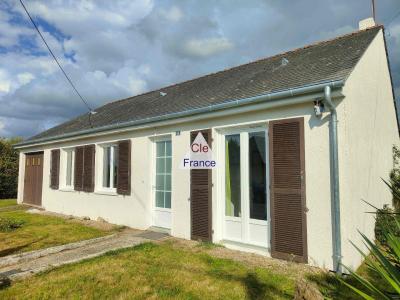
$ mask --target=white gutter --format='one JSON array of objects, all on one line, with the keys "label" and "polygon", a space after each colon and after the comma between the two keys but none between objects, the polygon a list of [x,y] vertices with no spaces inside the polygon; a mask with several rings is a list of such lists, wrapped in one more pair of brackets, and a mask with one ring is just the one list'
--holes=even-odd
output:
[{"label": "white gutter", "polygon": [[[309,102],[310,98],[306,97],[297,99],[284,99],[287,98],[314,93],[323,93],[325,87],[328,86],[332,89],[341,88],[344,84],[343,80],[322,82],[311,85],[275,92],[237,100],[233,100],[222,103],[194,109],[138,120],[115,124],[73,132],[46,138],[41,138],[16,144],[13,148],[20,149],[67,140],[108,134],[116,132],[121,132],[135,129],[158,126],[167,121],[173,121],[173,123],[180,123],[180,119],[185,118],[185,122],[189,116],[191,120],[198,120],[204,118],[219,116],[224,115],[223,111],[228,109],[241,107],[252,104],[268,104],[268,107],[273,107],[291,105],[301,103]],[[247,111],[255,110],[253,107]],[[278,101],[283,99],[286,101]],[[213,114],[219,112],[221,114]]]}]

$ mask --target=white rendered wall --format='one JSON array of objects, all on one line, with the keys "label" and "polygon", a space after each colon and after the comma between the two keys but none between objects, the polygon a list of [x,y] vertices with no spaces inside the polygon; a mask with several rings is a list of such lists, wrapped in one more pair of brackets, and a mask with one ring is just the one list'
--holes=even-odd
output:
[{"label": "white rendered wall", "polygon": [[374,210],[364,203],[362,199],[380,208],[385,204],[391,204],[391,193],[380,178],[388,179],[389,172],[393,166],[392,153],[392,144],[399,144],[399,138],[391,86],[384,45],[382,30],[375,38],[349,77],[343,90],[346,100],[338,107],[339,129],[339,135],[340,189],[342,225],[342,248],[343,262],[348,266],[354,268],[358,267],[362,260],[361,256],[351,244],[350,240],[363,248],[360,235],[357,231],[358,229],[374,241],[374,215],[365,213]]}]

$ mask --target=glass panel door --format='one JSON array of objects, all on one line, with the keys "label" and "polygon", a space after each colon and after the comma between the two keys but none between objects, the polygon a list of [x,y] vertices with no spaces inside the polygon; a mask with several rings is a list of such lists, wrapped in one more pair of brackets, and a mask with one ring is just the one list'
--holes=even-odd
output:
[{"label": "glass panel door", "polygon": [[267,177],[268,167],[266,129],[258,129],[244,128],[235,133],[224,135],[224,155],[225,159],[224,178],[225,187],[224,192],[224,238],[228,240],[260,246],[267,248],[269,244],[268,208],[267,193]]},{"label": "glass panel door", "polygon": [[250,213],[250,218],[253,219],[263,220],[267,220],[267,209],[266,186],[266,155],[265,132],[252,132],[248,134],[249,138],[249,191]]},{"label": "glass panel door", "polygon": [[171,228],[171,201],[172,159],[172,146],[170,140],[161,140],[155,142],[155,168],[154,191],[154,209],[153,222],[154,226],[166,228]]},{"label": "glass panel door", "polygon": [[241,217],[241,191],[240,160],[240,137],[239,133],[234,135],[227,135],[225,138],[225,197],[225,216]]}]

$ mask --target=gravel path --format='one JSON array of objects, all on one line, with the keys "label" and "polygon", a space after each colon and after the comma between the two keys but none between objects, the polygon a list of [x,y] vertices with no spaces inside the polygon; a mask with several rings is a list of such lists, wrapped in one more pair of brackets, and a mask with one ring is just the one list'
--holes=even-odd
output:
[{"label": "gravel path", "polygon": [[49,248],[0,258],[0,277],[7,277],[11,280],[19,279],[46,270],[50,268],[99,256],[109,251],[135,246],[141,243],[153,240],[160,240],[168,236],[165,234],[131,229],[127,229],[122,232],[110,236],[74,243]]}]

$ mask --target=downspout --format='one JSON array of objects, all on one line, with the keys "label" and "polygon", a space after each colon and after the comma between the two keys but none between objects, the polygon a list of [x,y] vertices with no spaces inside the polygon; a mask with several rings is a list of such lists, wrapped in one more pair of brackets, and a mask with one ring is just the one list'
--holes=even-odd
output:
[{"label": "downspout", "polygon": [[337,112],[331,98],[331,86],[325,86],[324,93],[325,101],[330,111],[330,124],[329,128],[330,144],[331,177],[332,213],[333,222],[332,226],[333,240],[333,263],[334,271],[339,274],[342,274],[342,267],[341,263],[342,259],[341,242],[341,233],[340,210],[339,178],[338,148],[338,137],[337,126],[338,122],[337,117]]}]

